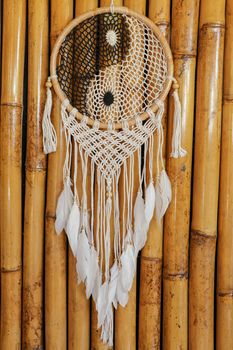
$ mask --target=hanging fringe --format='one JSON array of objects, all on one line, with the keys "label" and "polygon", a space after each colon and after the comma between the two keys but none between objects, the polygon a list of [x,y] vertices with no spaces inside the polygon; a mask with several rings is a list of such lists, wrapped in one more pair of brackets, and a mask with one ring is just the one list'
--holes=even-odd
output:
[{"label": "hanging fringe", "polygon": [[112,206],[112,181],[110,178],[109,181],[107,183],[107,199],[105,207],[106,223],[106,229],[104,237],[104,241],[105,259],[105,277],[107,281],[109,279],[109,275],[110,253],[110,248],[111,250],[110,243],[110,225]]},{"label": "hanging fringe", "polygon": [[172,148],[171,157],[176,158],[184,157],[187,153],[186,150],[182,148],[181,143],[182,134],[181,113],[181,105],[178,94],[178,90],[179,86],[176,80],[174,78],[173,88],[174,90],[172,94],[174,99],[174,108],[173,127]]},{"label": "hanging fringe", "polygon": [[[154,137],[153,134],[150,138],[149,147],[149,167],[150,181],[148,186],[145,190],[145,217],[148,224],[149,225],[153,216],[155,207],[155,191],[153,179],[153,159],[154,153],[153,155],[154,149]],[[144,162],[144,167],[146,167],[146,165]],[[144,176],[146,177],[146,172],[144,172],[145,174]]]},{"label": "hanging fringe", "polygon": [[[97,197],[96,210],[95,243],[93,234],[94,224],[94,163],[91,163],[91,215],[89,215],[89,208],[87,202],[87,153],[79,146],[79,151],[82,170],[82,200],[79,201],[76,185],[77,179],[77,144],[68,132],[65,132],[67,149],[63,173],[64,183],[64,188],[58,200],[57,217],[55,225],[57,232],[61,232],[65,228],[72,251],[76,258],[76,266],[78,282],[84,282],[86,289],[86,298],[93,297],[98,315],[98,326],[102,329],[101,339],[111,346],[113,342],[113,306],[117,308],[118,303],[125,308],[128,301],[130,290],[132,286],[136,270],[136,265],[138,252],[145,246],[150,221],[156,208],[156,215],[161,220],[171,200],[171,186],[164,167],[162,151],[163,143],[163,131],[161,121],[164,109],[163,103],[159,101],[159,108],[156,117],[159,141],[157,160],[157,180],[155,188],[153,178],[153,137],[149,138],[150,143],[146,143],[144,150],[144,164],[141,164],[141,148],[137,150],[138,158],[138,171],[139,185],[138,192],[135,202],[133,201],[134,181],[134,155],[129,158],[129,173],[127,169],[127,162],[123,163],[124,179],[124,193],[123,208],[124,214],[122,220],[122,233],[120,227],[119,198],[118,189],[120,172],[108,181],[101,174],[97,168]],[[110,235],[112,210],[114,213],[114,227],[115,231],[114,250],[114,263],[110,269],[110,258],[111,244]],[[74,185],[72,193],[71,186],[71,165],[73,144],[74,146],[74,172],[73,179]],[[147,153],[149,152],[149,180],[147,186],[146,179]],[[62,116],[65,121],[66,112],[66,101],[62,106]],[[143,198],[143,182],[145,187],[145,202]],[[104,274],[103,266],[105,266],[105,274]]]},{"label": "hanging fringe", "polygon": [[[77,144],[74,140],[74,174],[73,178],[74,196],[74,202],[70,212],[66,227],[66,231],[70,246],[74,256],[76,256],[78,246],[77,246],[80,227],[80,217],[79,200],[77,190],[77,177],[78,159],[78,155]],[[71,155],[70,158],[72,157]],[[69,165],[68,168],[69,170]]]},{"label": "hanging fringe", "polygon": [[44,153],[47,154],[53,152],[55,152],[57,147],[57,137],[55,129],[51,121],[52,98],[51,87],[52,87],[51,78],[49,77],[46,83],[47,97],[44,110],[42,123],[43,137],[43,145]]},{"label": "hanging fringe", "polygon": [[114,187],[114,258],[118,260],[119,260],[120,254],[120,218],[119,199],[119,195],[118,191],[119,183],[119,177],[120,173],[119,173],[115,176]]}]

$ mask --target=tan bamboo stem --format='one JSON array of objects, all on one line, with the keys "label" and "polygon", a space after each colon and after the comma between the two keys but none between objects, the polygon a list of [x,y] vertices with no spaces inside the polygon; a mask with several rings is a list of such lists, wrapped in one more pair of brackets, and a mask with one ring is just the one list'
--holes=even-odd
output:
[{"label": "tan bamboo stem", "polygon": [[[59,236],[56,234],[54,225],[57,199],[63,187],[62,174],[65,146],[64,139],[60,122],[60,103],[53,93],[53,103],[52,120],[56,129],[58,138],[58,147],[56,152],[49,155],[48,164],[47,192],[46,215],[45,257],[45,345],[46,349],[57,349],[65,350],[67,341],[66,330],[67,330],[66,309],[66,294],[66,238],[64,232]],[[61,1],[51,0],[51,44],[53,45],[59,33],[68,23],[73,18],[73,1]]]},{"label": "tan bamboo stem", "polygon": [[180,86],[179,91],[179,96],[181,101],[182,113],[182,143],[187,152],[187,156],[179,159],[170,158],[173,126],[173,115],[174,111],[172,98],[170,98],[169,110],[168,137],[167,170],[171,181],[173,198],[165,217],[164,230],[164,246],[163,301],[163,345],[164,349],[172,349],[177,348],[187,349],[188,345],[188,257],[189,237],[191,184],[192,162],[193,127],[194,109],[195,73],[196,65],[196,55],[198,28],[199,6],[199,0],[186,0],[182,2],[176,0],[172,2],[172,33],[171,44],[174,60],[174,74]]},{"label": "tan bamboo stem", "polygon": [[[160,333],[161,301],[162,260],[163,238],[163,224],[158,225],[157,220],[153,217],[148,233],[147,242],[141,254],[140,278],[139,322],[139,329],[138,333],[139,339],[139,349],[160,349]],[[165,1],[157,1],[155,2],[151,0],[149,3],[149,18],[157,25],[167,38],[169,37],[170,27],[170,0]],[[157,138],[154,136],[154,157],[156,157],[157,143],[156,145]],[[164,128],[166,131],[166,111],[163,120]],[[154,180],[156,177],[156,167],[154,167],[153,174]],[[164,152],[165,150],[165,142],[164,143]],[[146,175],[149,175],[148,170]]]},{"label": "tan bamboo stem", "polygon": [[189,297],[189,348],[201,350],[204,349],[214,349],[214,284],[215,252],[217,221],[219,173],[220,143],[221,110],[222,98],[222,79],[223,57],[225,10],[225,1],[214,0],[210,2],[201,2],[200,17],[200,27],[198,51],[196,113],[194,161],[194,173],[193,196],[192,226],[190,246],[190,274]]},{"label": "tan bamboo stem", "polygon": [[[130,349],[136,349],[136,273],[135,276],[132,287],[129,293],[129,299],[127,304],[124,309],[122,306],[118,305],[117,309],[115,312],[115,349],[119,349],[123,346]],[[124,174],[122,173],[119,180],[119,194],[120,214],[120,218],[121,234],[123,234],[123,211],[124,191],[123,193]],[[134,165],[135,169],[134,174],[134,182],[132,198],[134,203],[136,198],[139,184],[138,170],[138,157],[136,154],[134,157]],[[128,159],[127,164],[127,177],[131,183],[130,166],[130,162]],[[126,201],[125,206],[125,214],[128,210],[128,204]]]},{"label": "tan bamboo stem", "polygon": [[218,246],[217,295],[216,346],[218,350],[223,349],[233,349],[233,335],[232,331],[233,327],[233,255],[232,253],[233,249],[233,141],[232,137],[233,127],[233,1],[226,0],[226,30],[225,41],[224,72],[224,90],[223,109],[222,132],[221,159],[220,188],[219,211],[218,238]]},{"label": "tan bamboo stem", "polygon": [[21,0],[4,2],[3,40],[2,59],[2,84],[1,107],[1,198],[1,302],[1,349],[16,349],[21,347],[21,268],[22,222],[21,217],[22,213],[21,174],[21,141],[23,90],[24,57],[25,37],[25,22],[26,10],[25,1]]},{"label": "tan bamboo stem", "polygon": [[[2,1],[0,1],[0,106],[1,104],[1,80],[2,62]],[[0,279],[0,315],[1,313],[1,277]],[[1,223],[0,225],[0,253],[1,251]],[[0,338],[1,336],[1,316],[0,318]],[[0,155],[1,153],[1,140],[0,142]],[[0,167],[0,179],[1,177],[1,165]],[[0,255],[0,267],[1,265],[1,253]],[[0,110],[0,121],[1,119],[1,108]],[[0,189],[0,199],[1,197],[1,187]],[[1,341],[0,339],[0,343],[1,345]],[[1,184],[1,179],[0,182]],[[0,219],[1,221],[1,217]]]},{"label": "tan bamboo stem", "polygon": [[[97,328],[98,321],[98,317],[95,304],[93,300],[92,302],[92,307],[91,311],[92,315],[91,320],[91,349],[97,350],[104,350],[111,349],[113,348],[107,345],[109,344],[104,344],[101,339],[101,329]],[[111,243],[111,247],[113,247],[114,241],[114,218],[112,214],[111,216],[110,227]],[[114,253],[112,248],[110,255],[110,267],[111,267],[113,263]],[[97,189],[95,192],[95,214],[97,211]],[[96,230],[96,220],[95,218],[94,225],[94,230]],[[103,262],[102,272],[105,268],[105,263]],[[97,188],[97,180],[95,183],[95,188]],[[98,171],[96,167],[96,177]]]},{"label": "tan bamboo stem", "polygon": [[[89,349],[90,345],[90,300],[86,300],[85,287],[83,283],[79,285],[77,284],[76,261],[73,255],[71,250],[69,248],[69,267],[68,292],[69,290],[68,299],[68,349],[76,350],[80,349],[81,350]],[[99,5],[96,0],[89,1],[85,1],[81,2],[76,0],[75,5],[75,16],[79,16],[79,15],[88,11],[93,10]],[[79,181],[82,177],[80,157],[79,158],[78,175],[77,184],[77,188],[80,200],[82,197],[82,181]],[[87,174],[88,172],[87,185],[87,194],[88,208],[90,208],[90,163],[88,160],[88,167]]]},{"label": "tan bamboo stem", "polygon": [[[91,345],[93,349],[97,350],[103,350],[112,349],[112,347],[110,347],[106,344],[103,344],[103,343],[100,338],[101,336],[101,329],[97,329],[97,314],[94,302],[92,304],[92,312],[91,333]],[[111,246],[112,248],[110,260],[110,266],[113,262],[113,250],[114,230],[114,203],[112,203],[111,225]],[[103,7],[107,6],[106,7],[110,6],[110,2],[106,0],[101,0],[100,2],[100,6]],[[114,1],[114,6],[119,6],[123,5],[121,0],[116,0],[118,1]],[[96,200],[97,200],[97,196],[95,196],[95,203],[97,203]]]},{"label": "tan bamboo stem", "polygon": [[[98,315],[96,309],[96,305],[93,300],[92,302],[91,313],[91,349],[96,350],[109,350],[113,348],[107,344],[104,344],[101,339],[101,331],[100,327],[98,330],[97,326],[98,320]],[[113,247],[113,235],[114,231],[113,226],[113,217],[111,217],[110,229],[111,231],[111,247]],[[113,251],[111,251],[110,262],[110,266],[112,266],[113,260]],[[97,203],[97,197],[95,194],[95,207]],[[103,263],[103,272],[105,267]],[[95,186],[97,186],[97,184],[95,181]]]},{"label": "tan bamboo stem", "polygon": [[123,0],[124,6],[125,6],[134,11],[140,14],[145,15],[146,15],[146,2],[141,0]]},{"label": "tan bamboo stem", "polygon": [[[115,313],[115,349],[118,350],[122,348],[122,344],[126,349],[136,349],[136,290],[137,286],[136,279],[137,277],[135,273],[134,281],[130,292],[129,293],[129,298],[128,303],[125,308],[124,308],[119,305]],[[137,1],[131,0],[125,0],[123,5],[129,8],[129,9],[137,12],[140,14],[145,14],[146,4],[144,0]],[[135,176],[134,180],[133,193],[133,204],[136,198],[139,185],[138,170],[138,157],[139,156],[135,155],[134,160],[135,171],[134,172]],[[120,206],[123,204],[120,198]],[[120,209],[121,213],[122,211],[121,207]],[[121,192],[120,197],[121,199]]]},{"label": "tan bamboo stem", "polygon": [[29,18],[28,25],[29,36],[28,61],[28,81],[27,148],[26,173],[25,206],[24,233],[24,256],[23,279],[23,347],[26,349],[38,348],[43,346],[43,332],[42,327],[43,317],[43,262],[44,228],[45,187],[46,173],[46,159],[43,152],[42,141],[42,131],[41,124],[45,99],[45,91],[44,87],[48,74],[48,6],[46,0],[29,2],[28,13]]}]

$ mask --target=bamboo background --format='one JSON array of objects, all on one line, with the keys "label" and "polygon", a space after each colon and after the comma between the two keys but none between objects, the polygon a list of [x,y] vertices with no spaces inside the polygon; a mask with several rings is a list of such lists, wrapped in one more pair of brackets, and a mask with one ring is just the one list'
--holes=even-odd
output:
[{"label": "bamboo background", "polygon": [[[157,24],[170,43],[173,52],[175,75],[180,87],[179,92],[183,113],[182,118],[183,144],[189,154],[184,158],[176,160],[169,158],[172,133],[173,100],[168,98],[165,109],[164,122],[165,140],[164,157],[172,185],[173,200],[161,225],[153,219],[149,230],[147,243],[138,259],[138,270],[126,309],[119,306],[115,313],[114,350],[152,350],[156,349],[175,350],[229,350],[233,349],[233,7],[233,0],[115,0],[115,5],[124,5],[148,17]],[[76,284],[74,259],[67,245],[65,234],[57,236],[54,229],[56,201],[62,187],[62,167],[64,156],[64,141],[62,133],[58,134],[58,150],[46,158],[43,153],[41,123],[45,98],[45,83],[48,75],[49,54],[59,33],[73,17],[99,6],[109,6],[109,0],[85,0],[1,0],[0,5],[0,56],[1,60],[0,71],[1,80],[0,165],[1,319],[0,350],[34,350],[38,349],[55,350],[102,350],[110,348],[101,343],[96,326],[96,314],[91,302],[86,300],[83,286]],[[52,118],[58,132],[60,123],[59,114],[60,104],[54,94]],[[78,185],[79,193],[83,189]]]}]

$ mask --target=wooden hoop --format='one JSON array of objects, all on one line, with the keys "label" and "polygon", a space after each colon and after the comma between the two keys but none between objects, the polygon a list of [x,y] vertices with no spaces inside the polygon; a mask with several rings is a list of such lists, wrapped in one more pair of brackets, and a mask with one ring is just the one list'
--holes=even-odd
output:
[{"label": "wooden hoop", "polygon": [[[102,7],[79,16],[70,22],[64,29],[58,37],[56,41],[51,55],[50,66],[50,71],[52,79],[52,84],[55,91],[57,95],[61,102],[62,102],[68,98],[63,92],[60,87],[60,85],[56,77],[56,68],[57,58],[59,51],[61,45],[64,39],[69,33],[73,28],[85,20],[100,14],[110,13],[110,7]],[[114,7],[114,13],[125,14],[134,17],[138,19],[148,26],[155,33],[161,44],[165,53],[167,60],[168,71],[167,74],[167,79],[164,85],[164,88],[158,98],[160,101],[164,101],[168,94],[171,87],[173,74],[173,60],[171,51],[169,46],[164,36],[157,26],[148,18],[133,11],[132,11],[125,7]],[[143,112],[140,116],[141,121],[147,120],[149,116],[147,112]],[[113,128],[117,130],[122,129],[122,123],[113,123]],[[132,118],[128,123],[129,127],[135,126],[136,122],[135,118]],[[108,129],[108,124],[100,122],[99,127],[102,129]],[[76,118],[81,121],[84,117],[84,115],[77,111]],[[89,126],[93,126],[94,122],[91,118],[87,117],[87,123]],[[158,108],[157,104],[153,104],[150,109],[154,112],[156,112]],[[67,111],[70,112],[74,107],[69,103],[67,107]]]}]

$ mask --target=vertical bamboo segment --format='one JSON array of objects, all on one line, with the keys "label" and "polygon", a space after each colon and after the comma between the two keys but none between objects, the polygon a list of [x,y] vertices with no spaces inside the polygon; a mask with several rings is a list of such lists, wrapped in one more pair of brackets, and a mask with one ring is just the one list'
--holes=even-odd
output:
[{"label": "vertical bamboo segment", "polygon": [[218,243],[218,259],[217,298],[217,314],[216,337],[216,345],[218,350],[223,349],[233,349],[233,335],[232,331],[233,327],[233,257],[232,253],[233,249],[233,140],[232,136],[233,132],[233,1],[226,0],[226,24],[224,70],[224,92],[223,109],[222,132],[221,159],[220,191],[219,208]]},{"label": "vertical bamboo segment", "polygon": [[3,41],[2,66],[1,124],[1,207],[0,211],[1,217],[1,345],[1,349],[17,349],[21,347],[21,257],[22,222],[21,217],[22,213],[21,176],[21,141],[23,90],[24,57],[25,37],[25,20],[26,12],[25,1],[18,0],[4,2]]},{"label": "vertical bamboo segment", "polygon": [[[131,290],[129,292],[129,297],[127,305],[124,308],[119,304],[115,313],[115,350],[121,350],[123,346],[126,349],[136,349],[136,304],[137,282],[136,271],[135,275]],[[132,197],[134,203],[136,198],[139,185],[138,168],[138,158],[137,153],[134,157],[134,181]],[[123,191],[123,184],[124,174],[121,174],[119,182],[119,195],[120,211],[121,219],[122,221],[123,207],[123,200],[124,196]],[[130,180],[130,163],[128,160],[127,165],[127,175]],[[127,209],[127,202],[126,207]]]},{"label": "vertical bamboo segment", "polygon": [[[2,61],[2,1],[0,1],[0,106],[1,104],[1,79]],[[1,274],[0,276],[0,315],[1,313]],[[0,253],[1,251],[1,224],[0,226]],[[1,316],[0,318],[0,345],[1,343]],[[0,142],[0,155],[1,153],[1,140]],[[1,177],[1,165],[0,167],[0,179]],[[0,267],[1,265],[1,253],[0,255]],[[0,121],[1,119],[1,108],[0,110]],[[1,197],[1,187],[0,189],[0,199]]]},{"label": "vertical bamboo segment", "polygon": [[[117,350],[121,349],[123,344],[125,349],[136,349],[136,293],[137,283],[136,285],[137,274],[135,274],[134,281],[130,292],[129,293],[129,299],[127,304],[125,308],[124,308],[119,305],[115,313],[115,349]],[[125,0],[123,5],[129,8],[142,14],[145,14],[146,8],[146,0],[135,1],[137,0]],[[138,170],[138,158],[137,153],[134,158],[134,174],[135,174],[133,190],[133,204],[136,198],[139,185]],[[120,197],[121,199],[121,192]]]},{"label": "vertical bamboo segment", "polygon": [[[139,321],[139,329],[138,333],[139,339],[139,349],[160,349],[160,340],[161,296],[162,264],[163,236],[163,225],[159,224],[155,218],[153,218],[148,232],[147,242],[141,254],[140,271],[140,284]],[[167,38],[169,37],[170,27],[170,0],[165,1],[155,1],[149,0],[149,18],[157,25]],[[163,117],[164,128],[166,129],[166,111]],[[155,143],[154,152],[156,157],[157,146],[155,137]],[[156,170],[154,166],[153,173],[153,177],[156,178]],[[165,141],[164,143],[164,152],[165,150]]]},{"label": "vertical bamboo segment", "polygon": [[163,301],[163,345],[164,349],[172,349],[177,348],[188,349],[188,252],[189,240],[190,210],[192,158],[194,104],[195,76],[199,10],[199,0],[186,0],[181,2],[177,0],[172,1],[172,33],[171,44],[174,60],[174,75],[177,79],[180,86],[179,91],[179,96],[181,101],[182,115],[182,143],[187,152],[187,156],[179,159],[170,158],[173,127],[173,115],[174,111],[172,98],[170,98],[169,110],[168,133],[167,144],[168,142],[167,166],[167,170],[171,181],[173,198],[165,217],[164,230],[164,246]]},{"label": "vertical bamboo segment", "polygon": [[146,15],[146,1],[140,0],[124,0],[124,6],[128,7],[130,9],[143,15]]},{"label": "vertical bamboo segment", "polygon": [[[63,163],[64,159],[65,143],[60,121],[60,104],[54,93],[53,96],[53,102],[52,119],[57,132],[58,142],[58,147],[56,152],[49,155],[48,164],[47,192],[46,217],[45,256],[45,345],[46,349],[66,350],[67,344],[67,340],[66,331],[67,327],[66,314],[66,294],[66,238],[64,233],[57,237],[54,225],[57,199],[63,187],[62,175]],[[51,44],[53,45],[59,33],[64,27],[73,17],[73,0],[59,0],[61,1],[51,0]]]},{"label": "vertical bamboo segment", "polygon": [[29,20],[28,23],[29,38],[28,47],[28,92],[27,149],[26,172],[25,207],[24,232],[24,251],[23,284],[23,349],[33,349],[43,346],[43,334],[42,327],[43,317],[43,267],[44,223],[45,191],[46,169],[46,160],[43,150],[42,143],[41,124],[45,99],[45,90],[44,88],[48,73],[48,5],[46,0],[39,1],[30,1],[28,9]]},{"label": "vertical bamboo segment", "polygon": [[[106,344],[103,343],[100,338],[101,336],[101,329],[97,329],[97,319],[98,315],[97,315],[95,303],[93,301],[92,306],[91,329],[91,349],[96,350],[105,350],[113,348],[111,347],[110,347]],[[112,209],[110,225],[111,237],[111,245],[112,249],[110,259],[110,266],[113,262],[113,249],[114,229],[114,203],[112,203]],[[106,0],[101,0],[100,2],[100,6],[103,7],[109,7],[110,5],[110,1]],[[118,0],[114,1],[114,6],[122,6],[123,1],[121,0]],[[95,196],[95,203],[97,199],[97,196]],[[95,185],[96,187],[97,183],[96,181]],[[94,224],[96,225],[96,219]],[[100,59],[101,61],[101,56]]]},{"label": "vertical bamboo segment", "polygon": [[[85,350],[89,349],[90,345],[90,300],[86,300],[85,287],[83,283],[79,285],[77,284],[76,261],[71,251],[69,248],[69,261],[68,294],[68,350]],[[79,2],[81,1],[77,0],[75,2],[75,15],[78,16],[86,12],[94,9],[98,7],[98,3],[96,0]],[[82,181],[80,181],[82,176],[81,167],[80,157],[79,156],[78,174],[77,187],[79,198],[82,198]],[[87,194],[88,208],[90,208],[90,163],[88,160],[87,181]]]},{"label": "vertical bamboo segment", "polygon": [[214,349],[214,285],[215,251],[217,220],[218,198],[219,172],[220,142],[222,87],[223,49],[224,42],[225,1],[214,0],[210,2],[201,2],[200,28],[198,52],[197,81],[196,114],[194,166],[193,202],[192,221],[192,226],[190,248],[190,274],[189,297],[189,345],[190,349]]}]

